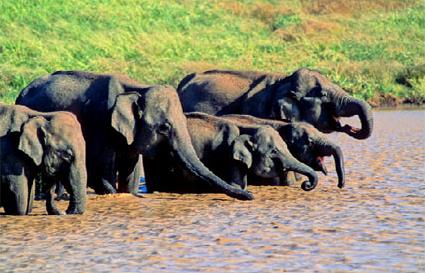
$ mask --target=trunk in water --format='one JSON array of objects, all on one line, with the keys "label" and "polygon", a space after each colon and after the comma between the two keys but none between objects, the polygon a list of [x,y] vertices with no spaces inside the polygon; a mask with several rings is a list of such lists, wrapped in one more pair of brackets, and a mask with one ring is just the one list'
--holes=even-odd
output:
[{"label": "trunk in water", "polygon": [[314,189],[317,186],[318,182],[318,177],[315,171],[304,163],[300,162],[294,158],[293,158],[287,167],[290,170],[299,173],[308,177],[309,181],[305,181],[302,183],[301,188],[305,191],[310,191]]},{"label": "trunk in water", "polygon": [[183,141],[181,138],[176,140],[172,144],[172,148],[177,160],[179,160],[181,165],[192,173],[197,177],[205,181],[212,186],[222,192],[232,197],[242,200],[252,200],[253,196],[250,192],[233,187],[218,177],[209,170],[200,160],[197,156],[193,147],[190,141],[190,139],[188,132],[186,138],[182,138],[189,141]]},{"label": "trunk in water", "polygon": [[344,163],[342,149],[341,151],[340,147],[332,143],[328,143],[330,142],[329,141],[323,142],[317,146],[319,146],[318,148],[322,155],[323,156],[333,156],[334,158],[335,164],[335,168],[337,173],[338,179],[338,186],[339,188],[343,188],[345,184],[345,176]]},{"label": "trunk in water", "polygon": [[365,139],[369,137],[372,133],[373,129],[373,116],[371,108],[367,102],[351,97],[344,97],[340,103],[336,107],[336,115],[339,117],[349,117],[353,116],[358,115],[361,123],[361,127],[360,129],[347,125],[341,128],[341,131],[346,133],[351,136],[357,139]]}]

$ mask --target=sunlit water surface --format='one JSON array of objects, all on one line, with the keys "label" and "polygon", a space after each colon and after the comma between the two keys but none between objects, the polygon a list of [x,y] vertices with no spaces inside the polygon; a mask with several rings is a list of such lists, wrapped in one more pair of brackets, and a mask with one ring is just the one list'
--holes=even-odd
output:
[{"label": "sunlit water surface", "polygon": [[[313,192],[304,192],[296,185],[289,187],[250,187],[257,198],[251,202],[236,201],[219,194],[199,195],[153,194],[140,198],[127,195],[103,196],[90,196],[87,213],[82,216],[46,216],[43,202],[36,202],[33,215],[25,217],[0,216],[0,272],[111,272],[283,272],[319,271],[336,272],[425,272],[425,111],[382,111],[375,113],[375,129],[372,137],[365,141],[358,141],[340,134],[329,136],[342,145],[345,156],[347,184],[343,190],[338,189],[332,160],[327,159],[331,175],[327,177],[322,176],[319,186]],[[68,203],[61,201],[60,206],[64,209]]]}]

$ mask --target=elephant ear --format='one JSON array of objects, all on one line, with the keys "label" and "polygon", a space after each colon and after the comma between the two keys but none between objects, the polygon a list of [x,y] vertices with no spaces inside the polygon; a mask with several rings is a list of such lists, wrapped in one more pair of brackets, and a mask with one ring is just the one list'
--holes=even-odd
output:
[{"label": "elephant ear", "polygon": [[293,99],[289,97],[285,97],[278,100],[274,107],[274,117],[281,120],[294,121],[299,121],[300,119],[300,114],[299,103]]},{"label": "elephant ear", "polygon": [[250,150],[252,150],[253,144],[249,136],[245,135],[240,135],[242,136],[236,137],[234,141],[231,148],[232,150],[232,155],[233,159],[239,161],[243,163],[247,166],[248,170],[252,165],[252,154]]},{"label": "elephant ear", "polygon": [[125,92],[124,88],[117,78],[113,76],[112,75],[109,79],[107,88],[108,90],[108,96],[107,105],[107,109],[111,109],[113,106],[116,100],[116,98],[119,94],[123,94]]},{"label": "elephant ear", "polygon": [[137,92],[127,92],[129,93],[119,94],[116,98],[114,106],[112,107],[111,124],[112,127],[123,136],[124,136],[126,140],[128,145],[132,144],[137,131],[137,122],[141,117],[143,113],[138,104],[140,96]]},{"label": "elephant ear", "polygon": [[316,71],[305,68],[301,68],[293,73],[290,77],[292,82],[292,90],[299,94],[300,97],[303,97],[307,95],[313,89],[318,85],[318,81],[317,76],[318,72]]},{"label": "elephant ear", "polygon": [[[12,110],[11,107],[18,107],[14,106],[4,106],[0,104],[0,115],[2,118],[2,122],[0,125],[0,137],[4,136],[9,133],[21,132],[21,128],[24,123],[28,120],[28,115],[24,114],[20,111],[16,110]],[[18,106],[21,107],[23,106]]]},{"label": "elephant ear", "polygon": [[220,145],[225,145],[225,147],[228,147],[232,145],[234,139],[239,135],[239,131],[238,127],[232,124],[229,124],[225,123],[220,126],[220,130],[219,132],[213,141],[212,140],[211,149],[213,150],[217,149]]},{"label": "elephant ear", "polygon": [[18,149],[22,151],[32,159],[38,167],[42,162],[42,157],[44,152],[43,145],[44,141],[45,143],[46,133],[45,127],[47,124],[47,120],[42,117],[36,117],[30,119],[23,125],[20,138],[19,137],[19,142]]}]

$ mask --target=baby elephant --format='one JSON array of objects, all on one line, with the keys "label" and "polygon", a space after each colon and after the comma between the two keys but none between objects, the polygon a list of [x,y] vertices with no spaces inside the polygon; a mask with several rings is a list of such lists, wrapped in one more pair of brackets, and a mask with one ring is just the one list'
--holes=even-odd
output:
[{"label": "baby elephant", "polygon": [[[266,178],[280,178],[285,176],[286,172],[291,170],[305,175],[310,179],[301,185],[304,190],[312,190],[317,184],[318,177],[313,169],[295,159],[291,154],[276,130],[269,126],[238,126],[222,118],[195,112],[197,113],[186,113],[187,121],[192,143],[198,156],[206,166],[224,180],[237,187],[245,189],[247,185],[248,174],[252,174],[257,177]],[[145,169],[148,190],[175,191],[195,191],[212,191],[208,189],[199,190],[202,184],[194,181],[194,177],[180,169],[172,162],[167,161],[168,156],[164,155],[152,161],[145,161]],[[171,171],[167,175],[163,174],[166,164]],[[178,180],[179,184],[169,185],[168,182]]]},{"label": "baby elephant", "polygon": [[37,112],[23,106],[12,106],[0,104],[0,206],[3,206],[6,214],[25,215],[31,212],[34,195],[34,180],[36,176],[41,176],[42,181],[51,187],[47,194],[46,205],[48,214],[64,214],[54,205],[54,186],[58,180],[63,184],[70,195],[70,202],[66,214],[81,214],[85,211],[86,199],[86,186],[87,180],[85,158],[85,144],[79,123],[73,114],[66,112],[57,112],[45,113]]},{"label": "baby elephant", "polygon": [[335,163],[335,167],[338,177],[338,187],[341,188],[345,186],[345,175],[343,157],[343,153],[339,146],[331,141],[322,133],[310,124],[302,122],[295,122],[291,123],[283,121],[264,119],[254,117],[247,115],[226,115],[221,117],[240,126],[252,126],[256,125],[269,126],[273,127],[280,135],[287,145],[288,149],[296,159],[304,163],[317,171],[322,171],[326,176],[327,170],[323,162],[324,157],[333,156]]}]

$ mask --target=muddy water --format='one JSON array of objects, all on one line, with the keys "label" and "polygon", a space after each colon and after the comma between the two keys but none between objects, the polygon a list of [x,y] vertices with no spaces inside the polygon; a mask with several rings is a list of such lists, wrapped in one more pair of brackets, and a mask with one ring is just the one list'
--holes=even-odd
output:
[{"label": "muddy water", "polygon": [[[95,272],[283,272],[320,271],[343,272],[351,271],[364,272],[417,272],[425,270],[425,111],[384,111],[375,113],[375,129],[373,137],[365,141],[357,141],[342,135],[330,136],[340,143],[345,153],[347,177],[347,187],[341,191],[336,187],[337,181],[332,168],[328,177],[321,176],[321,182],[314,192],[303,192],[298,186],[288,187],[250,187],[257,199],[251,202],[234,201],[220,194],[200,195],[153,194],[140,198],[127,195],[119,195],[103,197],[90,196],[88,212],[83,216],[46,216],[43,202],[36,202],[33,215],[26,217],[0,216],[0,272]],[[59,202],[62,208],[66,208],[66,202]]]}]

